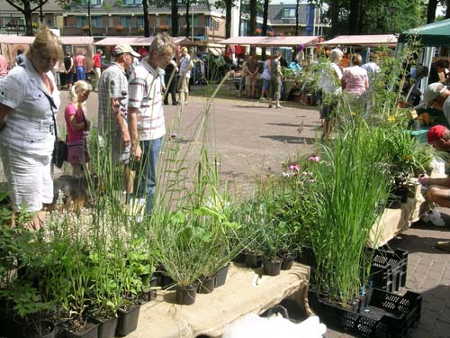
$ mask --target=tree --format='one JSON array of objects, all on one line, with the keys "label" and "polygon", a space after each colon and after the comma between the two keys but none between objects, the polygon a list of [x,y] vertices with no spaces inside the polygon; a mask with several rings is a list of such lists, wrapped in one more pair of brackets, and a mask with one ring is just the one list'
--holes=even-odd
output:
[{"label": "tree", "polygon": [[237,1],[235,0],[217,0],[214,5],[218,8],[225,9],[225,33],[227,39],[231,36],[231,26],[232,10],[233,6],[235,6]]},{"label": "tree", "polygon": [[145,37],[149,37],[150,36],[149,17],[149,10],[148,5],[149,7],[148,0],[144,0],[142,1],[143,9],[144,28],[144,35]]},{"label": "tree", "polygon": [[249,32],[248,32],[250,36],[254,36],[256,33],[256,28],[257,8],[257,0],[249,0],[250,13]]},{"label": "tree", "polygon": [[[296,18],[295,35],[298,36],[299,34],[299,12],[300,4],[300,0],[297,0],[296,3],[296,10],[295,15],[296,13]],[[333,3],[330,5],[333,6]]]},{"label": "tree", "polygon": [[446,0],[446,9],[445,18],[448,19],[450,18],[450,0]]},{"label": "tree", "polygon": [[50,0],[6,0],[6,2],[24,15],[25,21],[25,35],[29,36],[33,36],[32,15],[35,11],[39,10],[39,9]]},{"label": "tree", "polygon": [[429,0],[427,7],[427,23],[431,23],[435,21],[437,5],[438,5],[438,0]]},{"label": "tree", "polygon": [[72,6],[76,6],[85,5],[87,6],[88,28],[88,35],[92,37],[92,32],[91,11],[91,0],[56,0],[57,3],[66,10],[69,10]]},{"label": "tree", "polygon": [[179,20],[178,7],[178,0],[171,0],[171,32],[174,37],[178,36],[179,32],[178,25]]}]

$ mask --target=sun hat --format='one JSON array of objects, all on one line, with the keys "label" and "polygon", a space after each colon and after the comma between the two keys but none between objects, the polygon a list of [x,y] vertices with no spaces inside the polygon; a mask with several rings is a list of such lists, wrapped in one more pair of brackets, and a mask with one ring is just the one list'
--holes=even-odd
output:
[{"label": "sun hat", "polygon": [[117,45],[113,48],[112,53],[113,56],[118,56],[125,53],[128,53],[135,57],[140,57],[141,55],[133,50],[131,46],[129,45],[123,44],[121,45]]},{"label": "sun hat", "polygon": [[428,137],[428,143],[432,143],[437,141],[443,138],[449,131],[445,126],[441,125],[438,125],[434,126],[428,130],[427,139]]},{"label": "sun hat", "polygon": [[426,107],[430,106],[432,102],[442,94],[446,90],[446,86],[440,82],[436,82],[429,85],[425,90],[425,91],[423,95],[423,102]]}]

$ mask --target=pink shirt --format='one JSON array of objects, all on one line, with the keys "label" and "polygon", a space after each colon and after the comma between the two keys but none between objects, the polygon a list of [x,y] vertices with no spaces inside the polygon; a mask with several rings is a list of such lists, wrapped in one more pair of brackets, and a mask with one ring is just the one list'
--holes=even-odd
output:
[{"label": "pink shirt", "polygon": [[8,73],[8,62],[6,58],[2,55],[0,55],[0,77],[6,76]]},{"label": "pink shirt", "polygon": [[368,89],[369,85],[368,75],[366,70],[359,66],[352,66],[344,69],[343,76],[342,80],[345,81],[345,86],[344,90],[349,93],[360,96]]},{"label": "pink shirt", "polygon": [[75,57],[74,62],[76,67],[85,67],[86,59],[86,57],[85,56],[80,54]]},{"label": "pink shirt", "polygon": [[76,143],[84,139],[85,135],[85,130],[75,130],[70,122],[70,118],[75,115],[75,121],[78,123],[85,121],[84,113],[82,109],[78,109],[72,102],[66,106],[65,111],[65,115],[67,134],[67,143]]}]

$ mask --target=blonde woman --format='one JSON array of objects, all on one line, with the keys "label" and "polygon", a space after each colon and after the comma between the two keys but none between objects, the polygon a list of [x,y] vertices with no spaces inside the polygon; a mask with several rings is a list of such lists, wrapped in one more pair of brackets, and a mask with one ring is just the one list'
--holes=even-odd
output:
[{"label": "blonde woman", "polygon": [[89,161],[89,156],[86,139],[90,127],[90,123],[86,117],[86,102],[92,89],[91,85],[85,81],[80,80],[73,85],[70,91],[71,101],[65,108],[65,115],[67,135],[68,155],[68,162],[72,165],[73,171],[73,176],[78,177],[82,176],[87,164]]},{"label": "blonde woman", "polygon": [[53,182],[51,172],[52,153],[54,148],[55,136],[54,114],[56,114],[60,103],[60,97],[54,77],[51,71],[57,62],[62,59],[63,53],[59,39],[47,28],[43,26],[37,34],[34,41],[27,52],[22,65],[14,68],[0,82],[0,151],[13,209],[17,211],[22,210],[33,213],[32,227],[39,228],[43,223],[45,214],[42,210],[44,204],[53,203]]}]

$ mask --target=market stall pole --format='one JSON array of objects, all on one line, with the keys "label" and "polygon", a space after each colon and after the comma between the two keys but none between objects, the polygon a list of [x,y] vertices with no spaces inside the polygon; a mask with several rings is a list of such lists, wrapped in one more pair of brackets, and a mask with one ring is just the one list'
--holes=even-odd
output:
[{"label": "market stall pole", "polygon": [[249,313],[261,314],[268,309],[278,304],[285,298],[289,298],[297,302],[300,306],[304,306],[306,313],[311,314],[307,299],[310,268],[295,262],[290,270],[283,271],[277,277],[261,276],[253,270],[242,268],[232,264],[227,281],[224,286],[216,289],[210,294],[198,294],[194,304],[189,306],[175,305],[175,291],[161,292],[156,300],[142,306],[138,327],[128,338],[161,338],[180,337],[193,338],[202,335],[210,337],[221,337],[226,326],[242,316]]}]

